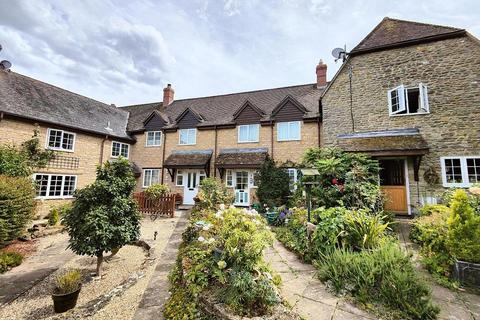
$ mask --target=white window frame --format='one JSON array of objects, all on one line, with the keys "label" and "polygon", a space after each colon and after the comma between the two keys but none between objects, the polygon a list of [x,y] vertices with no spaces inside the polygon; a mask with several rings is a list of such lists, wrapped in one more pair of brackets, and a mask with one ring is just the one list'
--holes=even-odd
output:
[{"label": "white window frame", "polygon": [[[52,128],[48,128],[47,131],[47,136],[45,144],[45,148],[51,150],[69,152],[74,152],[75,148],[76,137],[76,133],[59,129]],[[50,136],[52,130],[56,131],[60,131],[62,133],[61,138],[61,147],[53,147],[49,146]],[[62,147],[63,143],[64,134],[69,134],[73,135],[72,148],[73,149],[67,149]]]},{"label": "white window frame", "polygon": [[[162,142],[162,131],[146,131],[145,136],[146,134],[146,141],[145,146],[148,147],[156,147],[161,146]],[[152,134],[153,134],[153,144],[149,144],[149,135]],[[159,134],[159,143],[157,144],[155,144],[155,135],[158,134]]]},{"label": "white window frame", "polygon": [[[428,90],[426,85],[420,82],[418,86],[420,102],[418,112],[412,113],[408,112],[408,95],[407,93],[409,89],[414,89],[418,87],[408,87],[406,88],[403,84],[390,90],[388,90],[387,95],[389,110],[389,116],[401,116],[418,115],[422,115],[429,114]],[[399,100],[399,106],[398,110],[393,111],[392,98],[392,93],[397,91],[397,95]]]},{"label": "white window frame", "polygon": [[289,185],[291,193],[297,189],[298,177],[298,170],[295,168],[287,168],[287,172],[289,176],[289,181],[290,179],[290,173],[293,172],[293,184]]},{"label": "white window frame", "polygon": [[[175,184],[176,186],[183,187],[185,183],[185,178],[182,170],[177,170],[175,178]],[[180,185],[178,182],[178,177],[181,176],[182,178],[182,182]]]},{"label": "white window frame", "polygon": [[[277,141],[300,141],[301,139],[301,132],[302,130],[301,125],[302,127],[301,121],[289,121],[287,122],[278,122],[277,125]],[[298,138],[291,138],[291,125],[297,123],[298,123]],[[280,134],[279,133],[281,125],[286,125],[287,127],[287,138],[283,139],[280,138]]]},{"label": "white window frame", "polygon": [[233,184],[234,178],[234,174],[232,170],[228,169],[225,174],[225,183],[227,187],[234,187],[234,182]]},{"label": "white window frame", "polygon": [[[142,184],[143,188],[147,188],[153,184],[157,184],[160,183],[161,175],[161,169],[157,168],[150,168],[146,169],[143,169],[143,182]],[[156,182],[152,182],[153,175],[153,171],[158,171],[158,181]],[[146,182],[147,175],[147,171],[151,172],[150,173],[150,177],[149,175],[150,180],[148,184]]]},{"label": "white window frame", "polygon": [[[248,124],[246,125],[239,125],[238,128],[237,135],[238,139],[238,143],[257,143],[259,142],[260,130],[260,125],[258,124]],[[257,132],[256,139],[252,140],[249,140],[250,134],[250,130],[251,132],[252,128],[256,128]],[[242,141],[240,131],[241,133],[241,128],[246,128],[247,130],[247,140],[243,140]]]},{"label": "white window frame", "polygon": [[258,188],[258,182],[255,178],[258,173],[256,170],[249,172],[249,188]]},{"label": "white window frame", "polygon": [[[179,133],[178,142],[179,145],[196,145],[197,128],[188,128],[186,129],[179,129]],[[187,136],[187,143],[182,143],[181,139],[182,133],[182,132],[186,132]],[[193,130],[194,133],[193,138],[194,136],[193,143],[189,142],[189,138],[190,134]]]},{"label": "white window frame", "polygon": [[[48,176],[47,185],[47,190],[46,188],[47,195],[43,196],[35,196],[36,199],[69,199],[73,198],[73,192],[75,192],[77,188],[78,179],[77,175],[64,174],[48,173],[34,173],[32,177],[35,184],[36,184],[36,177],[39,176]],[[51,182],[52,176],[62,176],[61,195],[59,196],[49,196],[48,193],[50,192]],[[72,195],[63,195],[65,186],[65,177],[74,177],[75,179],[75,183],[73,189]],[[37,189],[35,192],[37,193]]]},{"label": "white window frame", "polygon": [[[111,158],[118,158],[123,155],[121,155],[122,146],[126,145],[127,147],[127,156],[123,158],[129,159],[129,151],[130,145],[127,143],[125,143],[117,141],[112,141],[111,146]],[[119,155],[113,155],[113,147],[115,143],[116,143],[120,144]]]},{"label": "white window frame", "polygon": [[[480,159],[480,156],[445,156],[440,158],[442,174],[442,183],[444,187],[451,188],[453,187],[468,188],[472,186],[472,183],[469,182],[468,172],[467,159]],[[445,161],[445,160],[449,159],[460,159],[460,164],[462,179],[462,183],[451,183],[447,182],[446,170]]]}]

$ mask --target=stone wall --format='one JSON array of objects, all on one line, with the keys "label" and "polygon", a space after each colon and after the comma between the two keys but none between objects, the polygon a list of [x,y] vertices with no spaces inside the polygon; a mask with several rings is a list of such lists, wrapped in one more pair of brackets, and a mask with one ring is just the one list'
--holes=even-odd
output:
[{"label": "stone wall", "polygon": [[[353,132],[350,108],[349,75],[348,70],[351,65],[352,81],[353,118],[356,132],[405,128],[418,128],[429,145],[430,151],[422,160],[420,170],[418,186],[413,177],[413,164],[409,160],[411,205],[417,205],[421,196],[443,192],[441,183],[429,187],[422,176],[426,168],[433,167],[441,179],[440,156],[467,155],[480,155],[480,46],[478,40],[470,36],[462,37],[365,54],[352,57],[338,75],[322,100],[323,110],[323,146],[337,145],[337,134]],[[421,115],[389,116],[387,91],[402,84],[407,86],[418,86],[419,82],[427,85],[430,113]]]}]

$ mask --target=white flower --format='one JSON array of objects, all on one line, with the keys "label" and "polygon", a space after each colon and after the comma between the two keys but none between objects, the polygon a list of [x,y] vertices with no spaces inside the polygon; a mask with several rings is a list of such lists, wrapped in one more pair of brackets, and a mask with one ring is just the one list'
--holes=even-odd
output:
[{"label": "white flower", "polygon": [[208,224],[202,227],[204,228],[201,228],[205,231],[208,231],[210,229],[210,225]]},{"label": "white flower", "polygon": [[260,225],[261,223],[261,222],[255,219],[253,219],[253,221],[256,225]]},{"label": "white flower", "polygon": [[215,242],[215,239],[213,238],[209,238],[207,241],[207,243],[211,244],[211,243]]},{"label": "white flower", "polygon": [[229,209],[235,209],[235,206],[233,204],[229,206]]},{"label": "white flower", "polygon": [[255,209],[251,209],[250,212],[254,215],[258,215],[258,213]]},{"label": "white flower", "polygon": [[265,274],[270,281],[272,279],[272,275],[268,272],[265,272]]},{"label": "white flower", "polygon": [[215,215],[216,218],[222,218],[223,212],[219,210],[219,211],[216,212]]},{"label": "white flower", "polygon": [[225,210],[225,204],[220,204],[219,208],[220,206],[220,210],[223,210],[221,211]]},{"label": "white flower", "polygon": [[203,242],[205,241],[205,238],[202,236],[201,235],[198,239],[198,241]]}]

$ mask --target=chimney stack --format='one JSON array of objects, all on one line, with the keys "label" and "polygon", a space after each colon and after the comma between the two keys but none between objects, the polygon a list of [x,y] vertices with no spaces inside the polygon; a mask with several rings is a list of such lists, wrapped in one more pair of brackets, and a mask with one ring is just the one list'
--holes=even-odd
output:
[{"label": "chimney stack", "polygon": [[320,58],[320,60],[317,66],[316,65],[317,84],[317,88],[319,88],[325,86],[327,83],[327,65],[323,63],[323,62]]},{"label": "chimney stack", "polygon": [[170,83],[163,90],[163,106],[165,107],[171,104],[174,100],[174,91]]}]

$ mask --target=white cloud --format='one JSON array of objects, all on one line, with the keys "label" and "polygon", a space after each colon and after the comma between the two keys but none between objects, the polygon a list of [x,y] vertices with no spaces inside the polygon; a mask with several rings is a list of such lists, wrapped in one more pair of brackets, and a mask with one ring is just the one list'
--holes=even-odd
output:
[{"label": "white cloud", "polygon": [[438,0],[420,3],[413,0],[395,2],[354,0],[346,2],[327,0],[187,0],[93,1],[55,0],[19,1],[0,0],[0,7],[9,9],[0,11],[0,41],[4,48],[0,56],[13,62],[13,70],[94,98],[119,105],[162,100],[162,87],[167,83],[173,83],[178,98],[207,95],[311,82],[315,80],[315,65],[321,57],[329,66],[329,78],[340,65],[335,65],[330,53],[333,48],[346,44],[350,50],[385,16],[466,28],[477,36],[480,32],[480,5],[474,0],[462,0],[448,3]]}]

